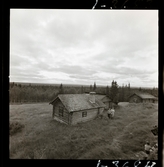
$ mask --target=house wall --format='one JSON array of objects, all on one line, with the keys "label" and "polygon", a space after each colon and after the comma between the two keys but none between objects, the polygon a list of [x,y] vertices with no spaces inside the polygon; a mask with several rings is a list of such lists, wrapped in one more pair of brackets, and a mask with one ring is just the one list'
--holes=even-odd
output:
[{"label": "house wall", "polygon": [[143,103],[156,103],[156,100],[152,99],[143,99]]},{"label": "house wall", "polygon": [[111,102],[103,102],[106,106],[105,105],[105,109],[109,109],[110,103]]},{"label": "house wall", "polygon": [[[71,114],[69,114],[69,113],[60,100],[59,99],[53,103],[53,112],[52,116],[55,120],[66,123],[67,124],[69,124],[71,121]],[[63,116],[60,116],[59,113],[59,108],[62,107],[63,109]]]},{"label": "house wall", "polygon": [[111,101],[108,97],[104,97],[101,101],[106,105],[105,108],[105,109],[109,109],[111,105]]},{"label": "house wall", "polygon": [[[72,113],[72,122],[70,123],[74,124],[78,123],[83,122],[94,119],[95,118],[96,118],[99,112],[103,112],[104,108],[100,109],[96,108],[98,109],[90,109],[86,110],[78,111]],[[87,112],[87,116],[86,117],[82,117],[82,112]]]},{"label": "house wall", "polygon": [[134,94],[135,95],[132,95],[129,99],[129,103],[141,103],[142,101],[142,99],[138,96]]}]

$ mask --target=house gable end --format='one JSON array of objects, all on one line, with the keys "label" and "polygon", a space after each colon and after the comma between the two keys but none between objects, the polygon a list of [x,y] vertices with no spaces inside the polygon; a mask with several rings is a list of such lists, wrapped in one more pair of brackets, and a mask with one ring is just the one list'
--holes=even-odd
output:
[{"label": "house gable end", "polygon": [[57,98],[57,100],[56,98],[52,104],[53,106],[53,115],[52,115],[55,120],[66,123],[66,124],[70,124],[70,120],[71,122],[70,118],[70,114],[69,112],[64,105],[60,99],[61,98]]},{"label": "house gable end", "polygon": [[138,102],[136,103],[141,102],[142,102],[142,98],[139,96],[135,94],[131,95],[129,98],[129,102]]}]

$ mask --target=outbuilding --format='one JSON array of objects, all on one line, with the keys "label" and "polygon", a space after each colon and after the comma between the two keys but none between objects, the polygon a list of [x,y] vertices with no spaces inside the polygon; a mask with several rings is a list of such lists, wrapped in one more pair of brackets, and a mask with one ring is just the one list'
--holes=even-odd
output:
[{"label": "outbuilding", "polygon": [[53,105],[53,109],[52,116],[55,120],[68,124],[75,124],[91,120],[95,118],[104,111],[105,105],[102,101],[97,99],[94,92],[90,92],[90,94],[60,94],[51,102],[49,103]]},{"label": "outbuilding", "polygon": [[135,93],[129,96],[129,103],[157,103],[157,98],[154,96],[150,94],[146,93]]},{"label": "outbuilding", "polygon": [[102,95],[96,94],[96,98],[101,101],[105,104],[105,109],[108,109],[112,107],[112,103],[111,99],[107,96],[106,95]]}]

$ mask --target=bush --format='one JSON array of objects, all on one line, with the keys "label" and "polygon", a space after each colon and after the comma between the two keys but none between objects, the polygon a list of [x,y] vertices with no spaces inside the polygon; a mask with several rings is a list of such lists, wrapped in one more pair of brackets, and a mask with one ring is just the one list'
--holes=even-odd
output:
[{"label": "bush", "polygon": [[15,121],[16,122],[11,122],[9,127],[10,129],[10,135],[12,135],[16,134],[16,133],[21,131],[22,129],[23,127],[24,129],[24,125],[19,122]]},{"label": "bush", "polygon": [[158,158],[157,150],[156,152],[154,151],[152,151],[152,154],[151,152],[147,159],[148,160],[157,160]]}]

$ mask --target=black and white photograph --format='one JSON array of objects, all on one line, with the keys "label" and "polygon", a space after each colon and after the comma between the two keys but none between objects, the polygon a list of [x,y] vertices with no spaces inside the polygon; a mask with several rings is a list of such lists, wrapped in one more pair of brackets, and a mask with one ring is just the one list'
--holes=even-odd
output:
[{"label": "black and white photograph", "polygon": [[53,159],[110,160],[158,160],[158,47],[158,10],[90,10],[56,9],[10,9],[10,27],[9,80],[9,159]]}]

